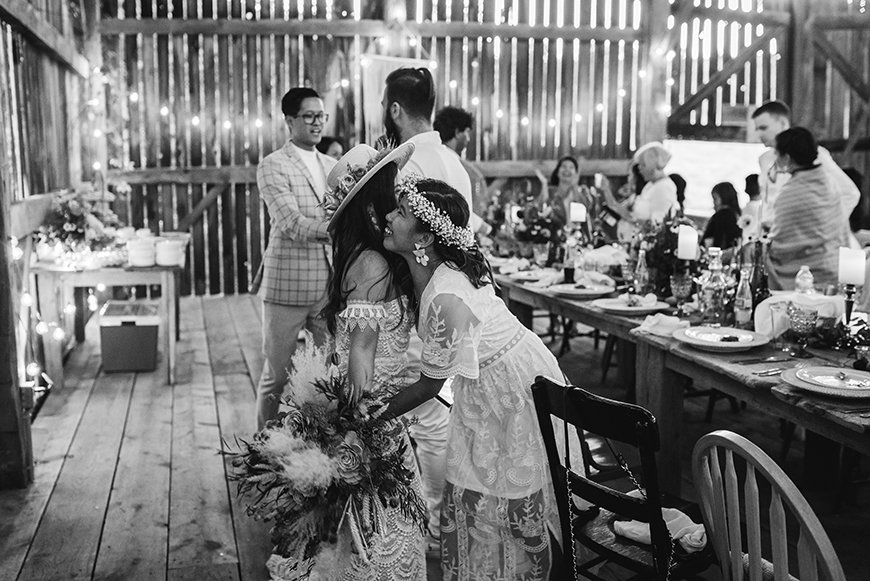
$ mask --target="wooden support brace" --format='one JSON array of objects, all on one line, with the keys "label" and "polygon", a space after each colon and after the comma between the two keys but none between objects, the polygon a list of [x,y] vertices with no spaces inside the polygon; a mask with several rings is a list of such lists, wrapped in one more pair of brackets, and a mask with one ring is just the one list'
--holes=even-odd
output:
[{"label": "wooden support brace", "polygon": [[221,195],[229,188],[229,184],[218,184],[211,187],[204,198],[197,204],[190,214],[181,219],[176,230],[184,232],[188,230],[202,215],[210,206],[214,204]]},{"label": "wooden support brace", "polygon": [[864,80],[863,76],[860,71],[849,62],[846,58],[830,41],[821,30],[813,29],[813,41],[815,45],[840,73],[845,81],[853,91],[855,91],[864,102],[870,101],[870,87]]}]

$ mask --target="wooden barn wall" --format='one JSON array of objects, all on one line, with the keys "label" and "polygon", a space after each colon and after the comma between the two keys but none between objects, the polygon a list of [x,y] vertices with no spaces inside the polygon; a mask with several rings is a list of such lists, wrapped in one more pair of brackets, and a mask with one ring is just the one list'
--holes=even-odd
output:
[{"label": "wooden barn wall", "polygon": [[[135,225],[159,231],[176,229],[183,218],[217,194],[217,199],[192,226],[193,242],[181,289],[189,294],[246,292],[260,260],[268,224],[253,178],[256,163],[286,140],[279,99],[291,86],[306,85],[322,91],[332,117],[324,133],[341,136],[348,144],[378,138],[362,134],[361,92],[364,56],[371,53],[433,60],[439,106],[455,104],[475,114],[475,134],[465,156],[476,161],[553,159],[568,153],[591,159],[626,159],[639,145],[639,104],[646,63],[645,29],[651,16],[644,12],[647,0],[389,0],[378,2],[346,0],[184,0],[164,3],[150,0],[104,0],[103,25],[126,20],[239,21],[254,23],[244,33],[168,33],[156,28],[146,33],[102,32],[110,167],[143,171],[119,209]],[[668,104],[672,112],[764,32],[764,25],[749,23],[748,18],[765,11],[788,14],[790,0],[696,0],[668,23],[674,34],[668,53]],[[747,112],[768,98],[787,98],[787,25],[720,88],[684,118],[669,124],[673,137],[703,134],[747,140]],[[318,23],[398,18],[407,18],[406,32],[417,23],[498,24],[504,35],[446,37],[405,34],[397,24],[389,36],[315,33]],[[216,192],[217,179],[160,179],[159,170],[172,170],[225,167],[232,178],[229,188]],[[593,27],[597,39],[562,38],[558,35],[510,35],[511,26],[566,30]],[[276,34],[275,21],[313,22],[305,34]],[[257,22],[268,32],[257,33]]]}]

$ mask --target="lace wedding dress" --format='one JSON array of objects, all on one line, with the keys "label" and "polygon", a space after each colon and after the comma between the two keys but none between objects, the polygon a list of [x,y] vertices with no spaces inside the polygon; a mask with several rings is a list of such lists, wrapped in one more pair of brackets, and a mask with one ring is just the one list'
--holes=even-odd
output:
[{"label": "lace wedding dress", "polygon": [[422,373],[433,378],[453,377],[454,402],[449,421],[446,485],[441,520],[443,580],[547,580],[552,564],[553,554],[551,538],[560,539],[559,520],[546,455],[530,390],[537,374],[560,380],[564,377],[555,358],[537,336],[522,326],[495,294],[492,285],[476,290],[464,275],[443,264],[438,267],[421,297],[419,333],[423,342]]},{"label": "lace wedding dress", "polygon": [[[338,557],[342,566],[339,571],[320,572],[316,565],[309,580],[325,579],[347,581],[413,581],[426,580],[426,571],[424,537],[419,527],[404,516],[399,508],[383,507],[378,500],[375,504],[380,513],[381,530],[371,540],[367,557],[352,551]],[[411,319],[407,311],[407,299],[403,298],[377,303],[353,301],[337,316],[336,349],[341,370],[346,373],[351,331],[356,328],[378,328],[379,332],[374,365],[373,386],[390,396],[408,385],[409,379],[405,374]],[[274,581],[295,581],[297,574],[290,572],[296,559],[273,555],[266,564]],[[422,498],[417,466],[408,437],[405,431],[406,465],[417,477],[413,485]],[[350,549],[349,533],[345,527],[339,531],[339,545]]]}]

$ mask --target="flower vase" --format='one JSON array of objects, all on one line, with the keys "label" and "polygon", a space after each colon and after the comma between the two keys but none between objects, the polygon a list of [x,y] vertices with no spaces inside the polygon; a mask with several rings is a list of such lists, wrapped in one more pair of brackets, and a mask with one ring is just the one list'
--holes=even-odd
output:
[{"label": "flower vase", "polygon": [[550,245],[548,241],[543,243],[534,243],[532,246],[532,259],[534,263],[540,267],[543,267],[548,264],[550,256]]}]

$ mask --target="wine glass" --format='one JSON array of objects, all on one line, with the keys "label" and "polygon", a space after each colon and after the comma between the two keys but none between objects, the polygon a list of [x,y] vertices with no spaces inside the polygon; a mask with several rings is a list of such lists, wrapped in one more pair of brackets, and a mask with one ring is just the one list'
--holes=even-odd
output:
[{"label": "wine glass", "polygon": [[673,295],[677,301],[677,308],[675,314],[678,317],[689,316],[684,307],[686,301],[691,295],[693,287],[693,278],[688,272],[674,274],[670,276],[670,288]]},{"label": "wine glass", "polygon": [[791,329],[798,337],[798,349],[790,354],[794,357],[799,358],[808,358],[813,356],[806,349],[806,345],[809,337],[815,329],[818,319],[818,313],[817,309],[793,306],[789,313],[789,318]]}]

